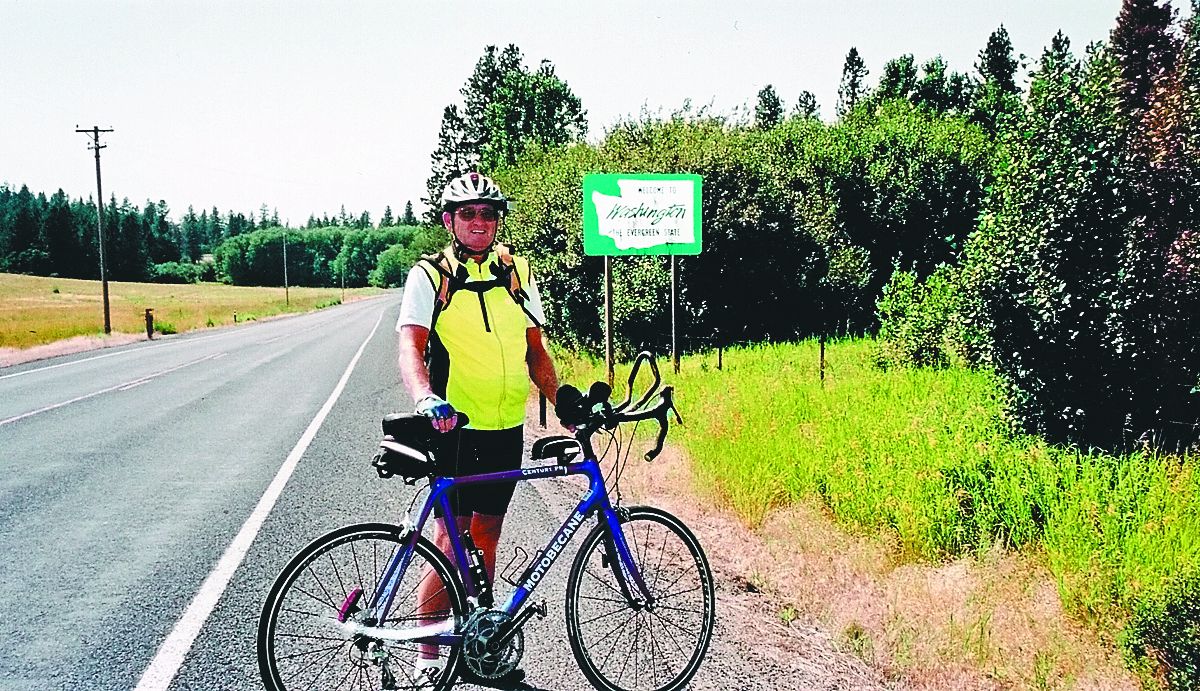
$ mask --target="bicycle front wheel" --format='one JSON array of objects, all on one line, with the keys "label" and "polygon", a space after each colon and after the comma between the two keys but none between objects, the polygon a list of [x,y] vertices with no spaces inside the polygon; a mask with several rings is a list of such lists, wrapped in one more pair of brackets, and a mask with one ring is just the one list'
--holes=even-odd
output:
[{"label": "bicycle front wheel", "polygon": [[[627,596],[616,573],[623,568],[603,520],[587,535],[575,559],[567,584],[566,622],[570,647],[583,673],[594,686],[605,691],[675,691],[685,686],[697,672],[709,645],[715,622],[715,598],[712,574],[706,558],[696,538],[685,525],[669,513],[650,507],[631,507],[620,524],[632,557],[652,598],[646,604]],[[636,595],[637,587],[629,580],[629,589]]]},{"label": "bicycle front wheel", "polygon": [[[398,526],[385,524],[362,524],[343,527],[319,538],[299,552],[283,570],[269,592],[260,617],[257,646],[260,672],[267,691],[292,691],[300,689],[415,689],[438,691],[451,688],[462,645],[436,645],[401,634],[389,637],[392,632],[425,631],[420,626],[459,632],[465,619],[466,601],[463,586],[440,550],[423,538],[419,540],[407,570],[394,589],[393,606],[383,621],[373,621],[366,611],[393,556],[403,549],[407,538]],[[444,672],[434,675],[418,670],[418,657],[439,659]]]}]

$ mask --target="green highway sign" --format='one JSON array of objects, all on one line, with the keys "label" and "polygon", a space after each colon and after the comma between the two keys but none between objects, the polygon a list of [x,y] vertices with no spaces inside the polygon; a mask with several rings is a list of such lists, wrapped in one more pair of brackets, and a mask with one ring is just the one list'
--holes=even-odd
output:
[{"label": "green highway sign", "polygon": [[591,256],[644,255],[698,255],[701,249],[702,176],[690,174],[587,174],[583,180],[583,225],[585,254]]}]

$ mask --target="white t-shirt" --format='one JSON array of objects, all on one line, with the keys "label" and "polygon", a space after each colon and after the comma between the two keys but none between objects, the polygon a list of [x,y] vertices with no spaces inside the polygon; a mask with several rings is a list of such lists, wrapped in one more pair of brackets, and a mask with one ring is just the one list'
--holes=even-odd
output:
[{"label": "white t-shirt", "polygon": [[[399,319],[395,327],[398,333],[403,325],[415,325],[430,328],[436,295],[434,287],[427,273],[420,266],[414,266],[410,271],[406,280]],[[531,277],[529,285],[524,287],[528,297],[524,306],[537,321],[537,324],[527,316],[527,327],[535,327],[546,322],[536,280]]]}]

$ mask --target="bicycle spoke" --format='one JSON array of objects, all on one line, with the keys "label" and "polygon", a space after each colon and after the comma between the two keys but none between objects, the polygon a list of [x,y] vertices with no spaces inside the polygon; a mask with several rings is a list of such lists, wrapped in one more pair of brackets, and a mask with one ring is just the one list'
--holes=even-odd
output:
[{"label": "bicycle spoke", "polygon": [[302,610],[291,607],[281,607],[281,612],[286,612],[300,616],[308,617],[316,619],[323,619],[328,616],[320,613],[314,613],[306,610]]},{"label": "bicycle spoke", "polygon": [[[687,634],[689,639],[695,635],[671,621],[665,619],[655,613],[650,614],[662,623],[668,624]],[[669,633],[671,632],[664,626],[664,632],[685,659],[689,656],[679,643],[677,638]]]},{"label": "bicycle spoke", "polygon": [[[330,564],[333,570],[336,579],[338,583],[339,590],[343,593],[348,593],[349,591],[345,586],[339,570],[333,558],[332,552],[327,552],[326,555],[329,559]],[[354,548],[351,544],[351,552],[353,555]]]},{"label": "bicycle spoke", "polygon": [[337,645],[318,647],[278,657],[281,660],[290,660],[306,656],[326,653],[338,650],[349,641],[339,641]]},{"label": "bicycle spoke", "polygon": [[351,667],[334,688],[336,690],[341,688],[342,684],[346,682],[351,676],[354,672],[358,670],[358,666],[351,666]]},{"label": "bicycle spoke", "polygon": [[[316,664],[325,658],[320,656],[320,659],[314,659],[309,662],[303,667],[298,668],[290,679],[296,679],[313,667],[318,665]],[[337,652],[342,646],[338,645],[334,648],[325,648],[322,652],[328,654],[331,649],[333,654],[328,655],[328,660],[325,660],[325,666],[321,668],[316,677],[320,677],[320,672],[325,672],[325,668],[337,657]],[[287,660],[289,657],[281,657],[281,660]],[[310,651],[309,655],[315,652]],[[312,688],[312,683],[308,687]]]},{"label": "bicycle spoke", "polygon": [[336,650],[333,655],[329,657],[325,664],[313,679],[312,683],[306,688],[310,689],[314,688],[324,671],[329,668],[333,661],[338,655]]},{"label": "bicycle spoke", "polygon": [[[618,632],[622,630],[635,615],[636,617],[636,611],[632,615],[616,626],[611,629],[597,641],[605,639],[614,632]],[[619,632],[613,639],[613,643],[600,666],[604,666],[616,648],[616,644],[621,638]]]},{"label": "bicycle spoke", "polygon": [[660,601],[655,603],[655,610],[667,610],[681,612],[690,614],[703,615],[702,611],[696,609],[679,607],[666,605],[662,605]]},{"label": "bicycle spoke", "polygon": [[[329,657],[331,661],[337,654],[342,646],[334,646],[311,650],[305,652],[279,658],[280,662],[303,656],[320,654],[325,655],[332,653]],[[319,663],[322,658],[315,658],[310,660],[293,673],[290,679],[294,679]]]},{"label": "bicycle spoke", "polygon": [[[585,573],[590,576],[598,583],[620,596],[624,599],[625,597],[624,593],[618,588],[613,586],[607,582],[607,579],[602,578],[594,573],[590,568],[586,568]],[[619,562],[617,567],[620,568]]]},{"label": "bicycle spoke", "polygon": [[577,625],[581,627],[603,618],[609,617],[625,611],[628,608],[622,607],[607,613],[599,615],[590,619],[583,621]]},{"label": "bicycle spoke", "polygon": [[332,605],[336,610],[340,603],[337,597],[331,594],[317,574],[315,570],[316,566],[315,561],[313,565],[313,570],[309,572],[312,578],[324,594],[328,602],[333,603]]},{"label": "bicycle spoke", "polygon": [[294,590],[336,611],[339,607],[330,600],[323,600],[319,597],[305,590],[298,585],[294,585]]},{"label": "bicycle spoke", "polygon": [[623,597],[621,599],[607,598],[602,597],[581,595],[578,599],[585,600],[589,600],[599,602],[619,603],[629,607],[629,603],[627,599]]}]

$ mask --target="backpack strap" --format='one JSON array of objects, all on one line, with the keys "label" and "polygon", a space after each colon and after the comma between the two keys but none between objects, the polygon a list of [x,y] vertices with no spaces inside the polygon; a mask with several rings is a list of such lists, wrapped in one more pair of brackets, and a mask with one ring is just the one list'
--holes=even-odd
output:
[{"label": "backpack strap", "polygon": [[466,281],[466,270],[454,256],[449,247],[440,252],[435,254],[422,256],[419,262],[424,264],[424,269],[434,287],[435,293],[434,307],[430,327],[431,332],[440,314],[449,304],[457,285]]},{"label": "backpack strap", "polygon": [[[511,253],[511,249],[507,245],[497,244],[496,249],[502,273],[499,277],[503,282],[505,273],[507,277],[506,288],[514,302],[518,305],[535,326],[541,328],[542,324],[529,310],[527,306],[529,295],[524,289],[523,285],[531,280],[531,270],[527,260],[517,257]],[[524,272],[524,281],[521,279]]]}]

